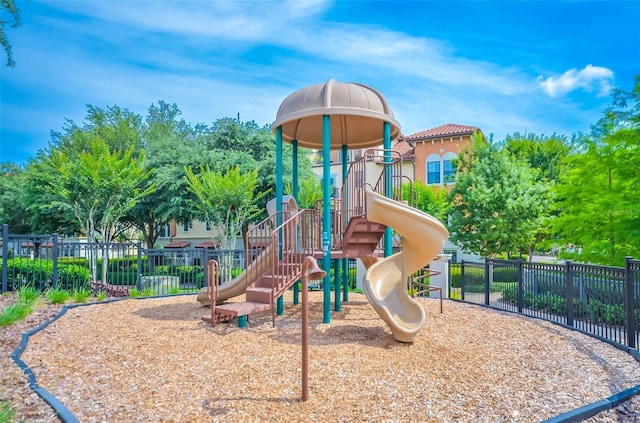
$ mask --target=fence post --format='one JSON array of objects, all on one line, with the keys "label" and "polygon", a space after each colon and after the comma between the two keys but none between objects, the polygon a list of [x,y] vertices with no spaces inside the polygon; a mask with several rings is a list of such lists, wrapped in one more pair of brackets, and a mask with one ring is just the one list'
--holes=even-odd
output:
[{"label": "fence post", "polygon": [[518,313],[521,314],[523,313],[523,292],[524,288],[523,271],[523,263],[522,259],[519,259],[517,265],[517,303]]},{"label": "fence post", "polygon": [[631,348],[636,348],[635,338],[636,326],[634,311],[635,305],[635,300],[634,279],[631,270],[631,257],[625,257],[625,293],[626,323],[627,346]]},{"label": "fence post", "polygon": [[[136,283],[137,289],[138,291],[142,291],[142,284],[141,280],[142,274],[142,242],[138,240],[137,245],[137,260],[138,264],[137,269],[137,279]],[[149,257],[147,257],[148,259],[149,261]]]},{"label": "fence post", "polygon": [[53,262],[53,269],[52,280],[53,278],[52,285],[53,289],[56,289],[58,285],[58,243],[59,239],[58,234],[53,234],[53,254],[52,258]]},{"label": "fence post", "polygon": [[567,326],[574,326],[574,314],[573,299],[574,295],[573,282],[574,277],[573,272],[573,265],[571,260],[567,260],[565,264],[565,272],[566,284],[565,288],[566,306],[566,310]]},{"label": "fence post", "polygon": [[490,259],[486,258],[485,261],[485,269],[484,273],[485,279],[485,297],[484,301],[487,306],[490,304],[490,269],[493,264],[490,265],[489,262]]},{"label": "fence post", "polygon": [[2,240],[3,238],[2,253],[3,262],[2,269],[2,293],[6,293],[8,290],[8,247],[9,241],[8,224],[2,224]]},{"label": "fence post", "polygon": [[460,299],[463,300],[465,299],[465,261],[461,259],[460,270],[461,284]]}]

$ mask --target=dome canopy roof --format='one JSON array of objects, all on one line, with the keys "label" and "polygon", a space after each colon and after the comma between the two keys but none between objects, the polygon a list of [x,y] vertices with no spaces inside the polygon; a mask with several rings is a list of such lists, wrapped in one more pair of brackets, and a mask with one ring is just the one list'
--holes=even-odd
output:
[{"label": "dome canopy roof", "polygon": [[323,149],[323,115],[331,115],[331,124],[330,139],[331,149],[340,149],[344,144],[350,149],[358,149],[378,146],[383,144],[383,122],[389,122],[391,129],[391,140],[396,139],[400,134],[400,125],[395,119],[391,109],[382,95],[371,87],[356,83],[342,83],[330,78],[326,83],[312,85],[292,93],[282,102],[273,125],[274,133],[277,127],[282,126],[282,139],[287,142],[297,140],[300,146],[313,149]]}]

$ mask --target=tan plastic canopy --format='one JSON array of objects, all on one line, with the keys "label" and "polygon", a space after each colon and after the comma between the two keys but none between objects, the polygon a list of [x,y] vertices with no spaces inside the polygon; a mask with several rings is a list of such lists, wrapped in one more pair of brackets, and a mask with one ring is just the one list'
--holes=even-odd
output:
[{"label": "tan plastic canopy", "polygon": [[330,141],[331,149],[340,149],[344,144],[349,149],[359,149],[373,147],[383,144],[383,122],[389,122],[391,129],[391,141],[400,136],[400,125],[395,119],[391,109],[382,95],[374,89],[365,85],[356,83],[342,83],[330,78],[326,83],[308,86],[291,94],[282,102],[273,125],[273,132],[281,125],[283,141],[290,142],[297,139],[299,146],[314,149],[323,149],[323,115],[330,115]]}]

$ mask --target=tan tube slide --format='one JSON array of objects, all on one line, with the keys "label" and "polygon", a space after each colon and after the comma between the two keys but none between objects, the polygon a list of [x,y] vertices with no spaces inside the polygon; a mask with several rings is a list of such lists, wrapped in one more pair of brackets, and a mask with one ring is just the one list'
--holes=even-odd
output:
[{"label": "tan tube slide", "polygon": [[404,204],[390,199],[371,191],[366,192],[367,209],[367,219],[373,222],[384,224],[402,235],[402,251],[373,263],[367,270],[362,290],[375,310],[390,328],[395,339],[401,342],[413,342],[417,334],[427,321],[423,307],[408,295],[407,278],[437,257],[449,235],[448,231],[441,222],[426,213]]}]

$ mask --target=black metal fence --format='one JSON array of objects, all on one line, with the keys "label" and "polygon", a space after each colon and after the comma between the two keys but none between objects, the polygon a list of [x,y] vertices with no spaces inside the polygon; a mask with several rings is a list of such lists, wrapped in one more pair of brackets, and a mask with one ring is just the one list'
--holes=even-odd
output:
[{"label": "black metal fence", "polygon": [[575,263],[568,261],[563,264],[548,264],[509,260],[487,259],[482,263],[462,261],[459,267],[452,266],[450,272],[450,287],[451,297],[466,301],[556,322],[622,345],[636,349],[640,343],[640,261],[627,257],[624,268]]},{"label": "black metal fence", "polygon": [[[3,225],[1,242],[2,258],[1,264],[2,276],[1,292],[13,291],[25,286],[31,286],[43,292],[49,289],[63,289],[71,292],[85,289],[96,291],[105,290],[107,294],[128,295],[136,292],[141,295],[154,295],[196,292],[206,284],[207,262],[212,259],[218,260],[221,271],[221,284],[230,281],[244,272],[247,254],[259,254],[261,249],[249,250],[221,250],[209,248],[179,248],[146,249],[139,243],[105,243],[69,242],[62,240],[56,235],[17,235],[8,233],[8,227]],[[355,260],[349,260],[349,286],[355,286]]]}]

